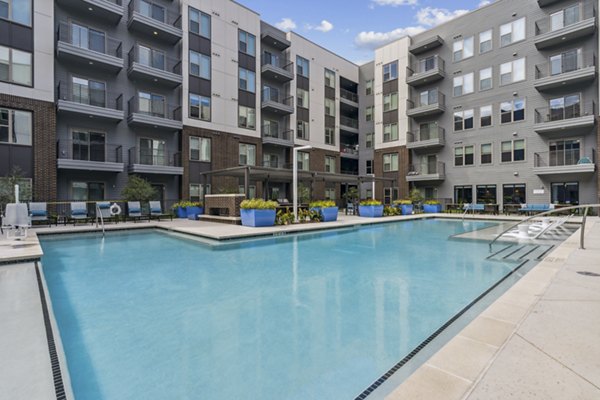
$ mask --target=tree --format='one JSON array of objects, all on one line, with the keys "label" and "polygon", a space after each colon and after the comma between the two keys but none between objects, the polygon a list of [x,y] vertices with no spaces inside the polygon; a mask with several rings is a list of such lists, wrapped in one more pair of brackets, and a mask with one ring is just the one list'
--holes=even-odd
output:
[{"label": "tree", "polygon": [[26,202],[32,199],[31,181],[23,176],[22,170],[18,167],[14,167],[8,175],[3,178],[0,178],[0,205],[3,209],[7,203],[14,203],[15,201],[14,189],[15,185],[19,184],[19,195],[20,201]]},{"label": "tree", "polygon": [[138,176],[134,175],[130,175],[126,187],[122,190],[121,195],[125,201],[137,201],[146,202],[151,200],[155,198],[157,194],[156,190],[154,189],[148,181]]}]

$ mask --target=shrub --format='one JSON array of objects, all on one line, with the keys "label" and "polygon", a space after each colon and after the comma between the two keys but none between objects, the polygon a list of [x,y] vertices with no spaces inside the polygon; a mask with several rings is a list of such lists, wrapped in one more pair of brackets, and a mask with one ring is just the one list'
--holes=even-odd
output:
[{"label": "shrub", "polygon": [[322,208],[335,207],[336,205],[334,201],[328,200],[322,200],[318,201],[314,201],[309,204],[309,207],[312,208]]},{"label": "shrub", "polygon": [[409,199],[404,199],[400,200],[396,200],[392,203],[395,205],[411,205],[413,204],[411,200]]},{"label": "shrub", "polygon": [[276,225],[288,225],[293,223],[294,221],[294,217],[293,212],[289,210],[289,208],[284,209],[286,210],[279,210],[276,215]]},{"label": "shrub", "polygon": [[391,207],[388,206],[384,207],[383,215],[386,216],[393,216],[400,215],[402,211],[395,207]]},{"label": "shrub", "polygon": [[268,201],[261,199],[248,199],[250,200],[245,200],[241,202],[240,207],[242,209],[276,209],[279,204],[275,201]]},{"label": "shrub", "polygon": [[156,196],[156,191],[148,181],[143,178],[135,175],[130,175],[127,184],[121,193],[122,198],[126,201],[136,201],[147,202],[153,200]]},{"label": "shrub", "polygon": [[426,200],[424,203],[424,204],[429,205],[438,205],[441,203],[437,200]]},{"label": "shrub", "polygon": [[201,202],[200,202],[181,201],[176,203],[171,206],[172,209],[176,209],[180,207],[182,208],[193,207],[203,207],[203,203]]},{"label": "shrub", "polygon": [[417,188],[413,188],[410,192],[409,196],[410,200],[414,203],[420,203],[422,200],[423,202],[423,196],[421,192]]},{"label": "shrub", "polygon": [[378,206],[382,205],[382,202],[378,200],[370,199],[366,200],[362,200],[360,203],[361,206]]}]

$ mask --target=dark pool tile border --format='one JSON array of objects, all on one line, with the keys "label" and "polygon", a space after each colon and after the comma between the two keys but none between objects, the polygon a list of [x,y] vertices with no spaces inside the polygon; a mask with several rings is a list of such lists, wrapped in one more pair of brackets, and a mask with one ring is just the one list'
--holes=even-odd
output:
[{"label": "dark pool tile border", "polygon": [[0,261],[0,266],[13,265],[17,264],[34,263],[40,261],[40,257],[33,257],[31,258],[25,258],[19,259],[21,258],[15,258],[7,260]]},{"label": "dark pool tile border", "polygon": [[518,265],[506,275],[472,301],[451,318],[415,348],[406,356],[391,368],[371,385],[357,396],[354,400],[364,400],[396,372],[414,357],[430,343],[447,329],[451,325],[497,287],[510,277],[530,261],[524,261]]}]

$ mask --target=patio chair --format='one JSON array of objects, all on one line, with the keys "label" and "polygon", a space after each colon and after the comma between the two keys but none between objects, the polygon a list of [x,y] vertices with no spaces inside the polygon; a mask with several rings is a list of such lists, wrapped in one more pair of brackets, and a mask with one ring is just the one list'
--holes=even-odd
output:
[{"label": "patio chair", "polygon": [[89,219],[86,202],[70,202],[70,214],[68,220],[73,222],[75,226],[75,224],[80,221],[88,223]]},{"label": "patio chair", "polygon": [[111,206],[110,202],[96,202],[96,213],[100,212],[98,213],[100,214],[96,216],[98,217],[102,217],[103,222],[116,222],[117,220],[117,216],[112,214],[111,210]]},{"label": "patio chair", "polygon": [[143,217],[142,212],[141,205],[139,201],[131,201],[127,203],[127,218],[131,220],[136,221],[141,220]]},{"label": "patio chair", "polygon": [[349,202],[346,206],[346,215],[354,215],[356,214],[356,210],[354,204],[355,203]]},{"label": "patio chair", "polygon": [[47,203],[43,202],[29,202],[29,213],[31,220],[32,225],[36,223],[47,223],[50,228],[51,225],[51,219],[48,213],[47,208]]},{"label": "patio chair", "polygon": [[149,202],[150,210],[150,216],[149,214],[150,219],[156,219],[160,221],[161,218],[170,218],[172,221],[173,215],[171,214],[164,214],[162,211],[161,201],[151,201]]},{"label": "patio chair", "polygon": [[23,203],[10,203],[6,205],[5,214],[2,219],[2,223],[0,230],[3,234],[5,229],[7,239],[21,240],[26,238],[28,229],[31,225],[28,211],[27,204]]}]

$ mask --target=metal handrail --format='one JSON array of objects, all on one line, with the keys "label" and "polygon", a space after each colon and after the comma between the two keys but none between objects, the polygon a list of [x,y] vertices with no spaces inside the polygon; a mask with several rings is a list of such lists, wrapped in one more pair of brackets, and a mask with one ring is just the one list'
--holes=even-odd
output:
[{"label": "metal handrail", "polygon": [[586,204],[588,205],[583,205],[563,207],[556,209],[551,210],[534,215],[526,218],[512,225],[508,228],[495,237],[489,244],[490,254],[492,251],[492,247],[495,242],[502,236],[509,231],[521,224],[530,220],[543,216],[552,214],[558,212],[562,212],[570,210],[584,209],[584,213],[582,223],[580,237],[580,249],[585,249],[584,244],[584,239],[586,219],[588,214],[589,208],[598,208],[600,211],[600,204]]},{"label": "metal handrail", "polygon": [[102,230],[102,234],[104,238],[105,234],[105,229],[103,217],[99,206],[97,202],[96,204],[96,219],[95,224],[96,222],[96,228],[98,228],[98,218],[100,218]]}]

